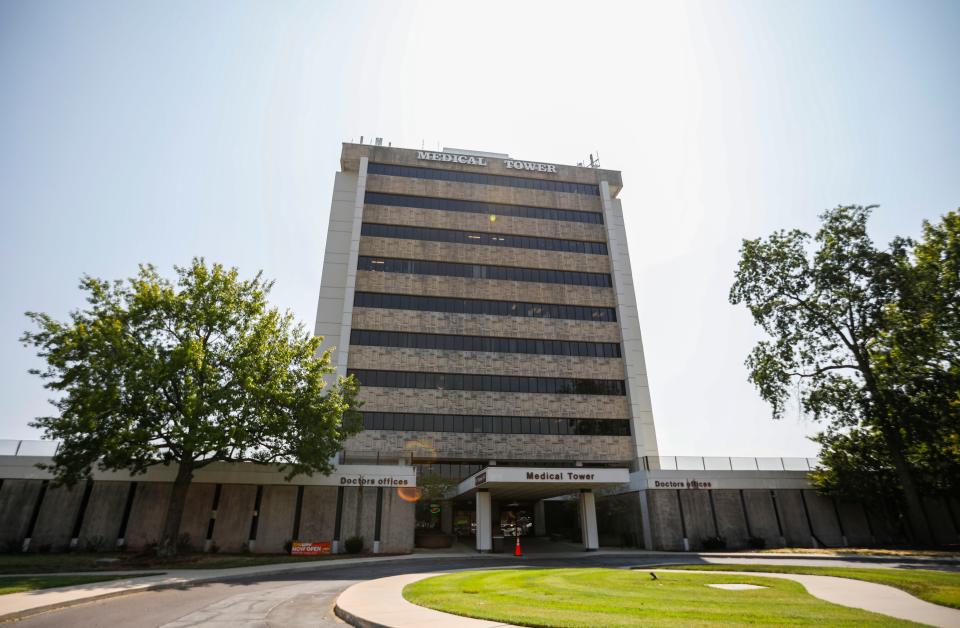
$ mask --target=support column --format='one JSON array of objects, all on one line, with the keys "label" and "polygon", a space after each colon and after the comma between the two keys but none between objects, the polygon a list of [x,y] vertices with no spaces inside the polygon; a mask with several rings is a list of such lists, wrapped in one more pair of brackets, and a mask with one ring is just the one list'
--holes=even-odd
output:
[{"label": "support column", "polygon": [[544,500],[539,500],[534,505],[534,535],[537,537],[544,537],[547,535],[545,518],[545,505]]},{"label": "support column", "polygon": [[488,553],[492,550],[491,501],[491,496],[488,490],[481,489],[477,491],[475,500],[476,508],[475,514],[476,530],[476,548],[478,552],[484,553]]},{"label": "support column", "polygon": [[581,528],[581,533],[585,551],[596,551],[599,547],[595,501],[595,497],[591,489],[581,489],[579,496],[579,509]]}]

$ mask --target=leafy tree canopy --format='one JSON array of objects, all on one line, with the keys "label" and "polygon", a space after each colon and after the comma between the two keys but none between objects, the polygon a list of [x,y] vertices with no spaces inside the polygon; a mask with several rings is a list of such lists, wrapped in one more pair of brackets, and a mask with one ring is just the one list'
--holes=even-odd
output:
[{"label": "leafy tree canopy", "polygon": [[47,368],[34,371],[55,394],[56,415],[37,418],[31,425],[45,430],[45,437],[62,441],[50,467],[59,482],[74,484],[97,468],[141,473],[154,464],[174,464],[179,469],[163,538],[168,546],[174,544],[188,486],[194,471],[219,460],[278,464],[290,474],[332,471],[331,459],[346,438],[360,430],[356,381],[342,377],[329,387],[324,378],[334,372],[328,351],[319,353],[321,338],[313,337],[289,314],[268,306],[267,296],[272,285],[257,275],[251,280],[240,280],[237,270],[195,259],[189,267],[176,267],[176,281],[163,279],[152,265],[141,266],[137,275],[129,280],[109,282],[84,275],[79,288],[86,293],[87,308],[73,312],[63,323],[44,313],[27,313],[38,329],[24,333],[21,341],[36,348]]},{"label": "leafy tree canopy", "polygon": [[925,223],[922,242],[897,237],[884,249],[876,247],[866,232],[872,207],[845,206],[821,214],[822,226],[814,236],[798,230],[776,232],[766,239],[745,240],[729,301],[746,305],[769,339],[758,342],[746,361],[751,380],[779,419],[790,399],[797,394],[803,409],[827,426],[818,436],[824,468],[813,475],[819,487],[832,493],[863,498],[893,493],[904,499],[912,528],[919,541],[930,540],[920,494],[955,494],[960,486],[960,315],[960,212],[950,212],[938,223]]}]

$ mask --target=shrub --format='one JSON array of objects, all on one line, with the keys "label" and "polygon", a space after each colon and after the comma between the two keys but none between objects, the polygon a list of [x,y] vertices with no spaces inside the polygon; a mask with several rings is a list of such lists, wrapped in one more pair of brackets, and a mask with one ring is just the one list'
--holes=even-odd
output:
[{"label": "shrub", "polygon": [[283,548],[285,553],[290,554],[292,550],[292,545],[293,541],[292,540],[288,540],[284,542]]},{"label": "shrub", "polygon": [[704,550],[710,551],[726,549],[727,543],[725,539],[721,536],[705,537],[702,542],[702,546]]},{"label": "shrub", "polygon": [[220,547],[216,543],[212,543],[209,547],[209,553],[216,554],[220,551]]},{"label": "shrub", "polygon": [[764,549],[766,545],[765,539],[761,537],[751,536],[748,541],[749,546],[754,549]]},{"label": "shrub", "polygon": [[364,538],[361,536],[354,536],[347,539],[344,544],[345,549],[347,553],[354,554],[361,552],[364,546]]}]

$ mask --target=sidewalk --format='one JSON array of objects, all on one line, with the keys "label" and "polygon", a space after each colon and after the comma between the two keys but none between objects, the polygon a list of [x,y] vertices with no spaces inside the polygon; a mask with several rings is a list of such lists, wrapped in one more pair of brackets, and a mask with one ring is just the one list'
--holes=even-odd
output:
[{"label": "sidewalk", "polygon": [[[397,556],[376,556],[254,566],[223,569],[182,569],[166,570],[156,575],[4,595],[0,595],[0,621],[15,619],[54,609],[130,593],[216,581],[283,574],[322,569],[335,569],[342,566],[391,561],[453,559],[482,561],[509,558],[507,554],[473,554],[460,551],[431,551]],[[590,558],[606,555],[636,556],[639,562],[648,562],[655,558],[660,564],[698,556],[709,558],[736,558],[756,560],[777,559],[814,559],[839,561],[854,560],[872,563],[877,567],[890,567],[895,563],[920,563],[933,564],[937,559],[925,559],[921,557],[858,557],[791,554],[752,553],[703,553],[659,552],[640,550],[603,549],[597,552],[563,552],[540,554],[528,554],[526,558],[546,557],[564,559]],[[58,575],[126,575],[129,571],[66,572]],[[15,574],[46,576],[55,574],[42,573],[38,574]],[[947,564],[960,564],[957,560]]]}]

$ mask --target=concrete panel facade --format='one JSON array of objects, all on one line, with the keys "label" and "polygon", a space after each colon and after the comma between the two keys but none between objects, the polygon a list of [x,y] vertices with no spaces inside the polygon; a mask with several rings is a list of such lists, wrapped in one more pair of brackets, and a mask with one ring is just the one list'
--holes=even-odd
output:
[{"label": "concrete panel facade", "polygon": [[960,537],[951,520],[951,514],[948,508],[948,504],[945,499],[932,498],[928,497],[924,499],[924,509],[932,531],[936,543],[944,545],[958,543]]},{"label": "concrete panel facade", "polygon": [[691,549],[697,550],[702,548],[704,539],[716,536],[718,532],[715,528],[708,491],[696,490],[685,490],[679,492],[680,500],[683,510],[683,514]]},{"label": "concrete panel facade", "polygon": [[69,547],[73,530],[72,529],[78,515],[85,487],[85,483],[80,483],[70,488],[64,486],[56,487],[48,486],[45,493],[31,541],[31,548],[40,551],[49,548],[52,552],[66,551]]},{"label": "concrete panel facade", "polygon": [[743,495],[746,506],[746,513],[749,520],[750,530],[753,536],[764,540],[766,547],[781,547],[780,531],[777,523],[777,514],[774,508],[774,503],[771,498],[769,490],[761,489],[744,489]]},{"label": "concrete panel facade", "polygon": [[84,516],[79,535],[79,547],[84,548],[107,550],[115,548],[116,543],[129,490],[130,482],[95,482],[90,497]]},{"label": "concrete panel facade", "polygon": [[11,549],[18,547],[27,533],[31,517],[41,490],[42,481],[36,480],[28,480],[6,479],[0,489],[0,543],[7,545]]},{"label": "concrete panel facade", "polygon": [[215,489],[215,485],[210,483],[192,483],[188,490],[184,513],[181,520],[180,531],[181,539],[186,539],[191,547],[195,549],[203,549],[211,516]]},{"label": "concrete panel facade", "polygon": [[257,487],[253,485],[234,485],[226,484],[222,486],[213,534],[213,542],[224,552],[240,552],[248,541],[255,502]]},{"label": "concrete panel facade", "polygon": [[843,547],[843,538],[840,526],[832,500],[828,497],[820,495],[813,491],[804,491],[803,494],[806,501],[814,532],[819,541],[829,547]]},{"label": "concrete panel facade", "polygon": [[153,543],[158,543],[162,540],[163,529],[172,491],[172,484],[142,482],[138,484],[131,510],[125,536],[125,543],[128,548],[138,549]]},{"label": "concrete panel facade", "polygon": [[676,491],[660,490],[651,490],[646,492],[647,496],[653,548],[666,551],[680,551],[684,550],[683,541],[683,535],[679,505]]},{"label": "concrete panel facade", "polygon": [[605,358],[507,353],[400,348],[372,346],[352,346],[349,368],[454,373],[555,377],[589,377],[597,379],[624,379],[623,361],[619,358]]},{"label": "concrete panel facade", "polygon": [[749,546],[749,535],[747,530],[746,521],[738,490],[713,490],[712,493],[720,536],[725,539],[729,548],[744,548]]},{"label": "concrete panel facade", "polygon": [[415,520],[415,505],[401,498],[396,489],[385,488],[383,492],[383,507],[380,552],[385,553],[400,553],[412,551],[414,544]]},{"label": "concrete panel facade", "polygon": [[301,515],[299,540],[309,542],[332,541],[335,529],[337,487],[319,486],[305,486],[304,491]]},{"label": "concrete panel facade", "polygon": [[373,487],[346,487],[344,490],[342,530],[341,540],[344,541],[354,536],[361,536],[364,540],[364,549],[371,549],[374,539],[377,489]]},{"label": "concrete panel facade", "polygon": [[811,547],[811,537],[808,524],[799,491],[783,490],[775,491],[777,504],[787,544],[796,547]]},{"label": "concrete panel facade", "polygon": [[269,485],[264,487],[259,511],[257,538],[252,550],[258,553],[279,553],[284,551],[284,547],[287,542],[292,540],[297,494],[298,490],[296,486],[281,486]]},{"label": "concrete panel facade", "polygon": [[875,544],[875,539],[870,529],[870,524],[867,518],[865,510],[861,503],[838,500],[837,507],[844,532],[850,546],[855,547],[869,546]]}]

